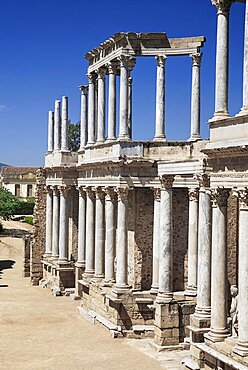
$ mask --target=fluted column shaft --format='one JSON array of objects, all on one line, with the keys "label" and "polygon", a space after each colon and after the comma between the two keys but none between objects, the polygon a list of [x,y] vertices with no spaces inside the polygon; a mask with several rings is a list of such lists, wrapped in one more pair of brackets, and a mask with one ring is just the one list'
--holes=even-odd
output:
[{"label": "fluted column shaft", "polygon": [[91,145],[95,143],[95,76],[94,74],[90,74],[88,75],[89,83],[88,103],[88,138],[87,145]]},{"label": "fluted column shaft", "polygon": [[85,271],[84,276],[89,278],[93,276],[94,275],[95,245],[95,197],[94,193],[91,188],[86,188],[86,240]]},{"label": "fluted column shaft", "polygon": [[127,269],[127,255],[128,251],[127,246],[127,217],[128,195],[128,188],[117,188],[118,199],[118,203],[117,226],[117,250],[116,257],[117,261],[116,282],[116,287],[124,289],[128,288]]},{"label": "fluted column shaft", "polygon": [[115,217],[115,194],[112,188],[106,188],[105,191],[106,194],[105,199],[105,223],[106,231],[105,254],[105,282],[113,282],[115,279],[114,267],[115,253],[116,234]]},{"label": "fluted column shaft", "polygon": [[84,85],[80,86],[81,94],[81,106],[80,125],[80,147],[79,151],[83,151],[86,145],[87,141],[87,109],[88,103],[87,105],[88,90],[88,86],[82,86]]},{"label": "fluted column shaft", "polygon": [[59,257],[59,218],[60,212],[59,210],[60,206],[60,202],[59,193],[57,187],[53,187],[53,224],[52,229],[53,227],[52,240],[52,257],[55,259]]},{"label": "fluted column shaft", "polygon": [[68,128],[69,130],[68,123],[68,97],[64,96],[62,98],[62,114],[61,133],[61,151],[67,151],[69,150],[68,145]]},{"label": "fluted column shaft", "polygon": [[188,140],[196,140],[200,139],[200,68],[202,55],[201,53],[197,53],[192,55],[192,82],[191,103],[191,128],[190,139]]},{"label": "fluted column shaft", "polygon": [[239,270],[238,275],[238,340],[236,345],[233,351],[238,354],[242,356],[248,356],[248,292],[248,240],[247,236],[248,224],[248,189],[243,189],[238,192],[239,200],[239,249],[238,266]]},{"label": "fluted column shaft", "polygon": [[79,201],[78,222],[78,252],[77,265],[84,266],[85,264],[85,244],[86,224],[86,198],[85,191],[84,189],[80,187],[79,190]]},{"label": "fluted column shaft", "polygon": [[96,188],[95,191],[96,196],[95,205],[95,273],[94,278],[97,279],[102,279],[104,276],[104,259],[105,237],[105,225],[104,202],[105,198],[104,200],[105,195],[101,188]]},{"label": "fluted column shaft", "polygon": [[225,188],[213,189],[211,194],[212,200],[212,256],[211,295],[211,327],[207,337],[214,341],[221,341],[229,335],[229,331],[227,325],[227,200],[229,193]]},{"label": "fluted column shaft", "polygon": [[151,293],[156,293],[158,292],[159,284],[159,262],[160,258],[159,254],[160,250],[160,201],[161,191],[159,188],[155,188],[154,191],[154,211],[153,232],[153,260],[152,281]]},{"label": "fluted column shaft", "polygon": [[54,112],[50,111],[49,110],[48,117],[48,148],[47,152],[50,153],[52,153],[54,149]]},{"label": "fluted column shaft", "polygon": [[98,72],[98,111],[97,109],[98,116],[97,137],[97,142],[101,143],[105,141],[105,81],[106,69],[104,68],[100,68]]},{"label": "fluted column shaft", "polygon": [[166,56],[158,56],[156,57],[157,63],[157,69],[156,90],[156,124],[154,141],[164,140],[165,138],[165,68]]},{"label": "fluted column shaft", "polygon": [[167,176],[161,176],[161,190],[160,213],[160,245],[159,278],[159,293],[157,297],[157,301],[167,302],[173,299],[173,256],[172,233],[172,188],[174,176],[169,175]]},{"label": "fluted column shaft", "polygon": [[67,200],[68,192],[69,188],[65,186],[61,186],[60,188],[59,186],[60,198],[60,206],[59,227],[59,261],[60,263],[64,263],[68,262],[68,238],[69,228],[68,207],[68,198]]},{"label": "fluted column shaft", "polygon": [[60,142],[61,124],[60,107],[60,101],[58,100],[55,101],[54,119],[54,151],[59,151],[60,149]]},{"label": "fluted column shaft", "polygon": [[46,189],[47,194],[46,199],[46,241],[45,256],[49,256],[48,257],[52,255],[52,235],[53,229],[52,231],[53,223],[53,194],[52,189],[48,186]]}]

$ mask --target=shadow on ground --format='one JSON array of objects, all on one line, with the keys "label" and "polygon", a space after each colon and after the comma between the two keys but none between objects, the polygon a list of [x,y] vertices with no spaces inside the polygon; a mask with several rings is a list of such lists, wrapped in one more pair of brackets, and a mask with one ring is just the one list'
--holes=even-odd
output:
[{"label": "shadow on ground", "polygon": [[[3,271],[3,270],[8,269],[12,269],[14,264],[15,264],[15,261],[13,260],[0,260],[0,278],[1,280],[1,275]],[[8,287],[8,285],[4,284],[0,284],[0,288],[3,287]]]},{"label": "shadow on ground", "polygon": [[30,236],[31,234],[30,232],[25,230],[19,229],[3,229],[3,230],[0,235],[2,237],[12,237],[21,238],[26,236]]}]

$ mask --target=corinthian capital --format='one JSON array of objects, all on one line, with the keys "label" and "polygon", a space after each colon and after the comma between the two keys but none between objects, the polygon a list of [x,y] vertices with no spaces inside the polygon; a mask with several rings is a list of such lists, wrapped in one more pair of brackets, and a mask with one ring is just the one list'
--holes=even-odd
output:
[{"label": "corinthian capital", "polygon": [[205,188],[210,186],[210,180],[208,175],[206,174],[194,174],[193,177],[198,183],[200,188]]},{"label": "corinthian capital", "polygon": [[211,190],[211,200],[214,207],[218,206],[221,207],[226,207],[227,205],[227,201],[229,194],[229,190],[226,189],[222,187],[219,187],[219,188]]},{"label": "corinthian capital", "polygon": [[88,91],[88,85],[83,85],[79,86],[79,88],[82,93],[82,94],[87,95]]},{"label": "corinthian capital", "polygon": [[157,66],[160,67],[164,68],[165,66],[165,62],[167,57],[164,55],[158,55],[156,56],[155,57],[155,58],[157,62]]},{"label": "corinthian capital", "polygon": [[218,13],[226,13],[230,11],[230,9],[231,5],[237,0],[211,0],[213,5],[215,5],[217,7]]},{"label": "corinthian capital", "polygon": [[248,188],[243,188],[245,189],[235,190],[233,191],[233,195],[237,197],[239,200],[240,209],[241,208],[247,208],[248,206]]},{"label": "corinthian capital", "polygon": [[118,201],[120,201],[127,202],[128,200],[128,193],[129,189],[125,187],[126,188],[122,187],[124,188],[120,187],[118,187],[116,190],[118,197]]},{"label": "corinthian capital", "polygon": [[192,66],[197,66],[199,67],[201,63],[202,57],[202,53],[196,53],[191,55],[192,59]]},{"label": "corinthian capital", "polygon": [[189,198],[189,200],[193,202],[193,201],[196,202],[198,201],[199,195],[199,188],[189,188],[188,192]]},{"label": "corinthian capital", "polygon": [[171,189],[173,184],[174,179],[174,175],[162,175],[164,176],[160,176],[160,181],[162,190],[163,189]]}]

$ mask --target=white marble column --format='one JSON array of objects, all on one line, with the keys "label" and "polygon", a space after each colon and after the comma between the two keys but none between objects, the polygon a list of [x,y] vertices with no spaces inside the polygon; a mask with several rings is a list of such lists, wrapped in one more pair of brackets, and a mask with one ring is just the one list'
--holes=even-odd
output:
[{"label": "white marble column", "polygon": [[93,145],[95,142],[95,84],[96,78],[95,74],[89,74],[88,77],[89,84],[88,101],[88,138],[87,145]]},{"label": "white marble column", "polygon": [[55,185],[53,188],[53,216],[52,227],[53,231],[52,236],[52,257],[53,259],[57,259],[59,256],[59,225],[60,205],[60,201],[58,188]]},{"label": "white marble column", "polygon": [[239,246],[238,269],[238,340],[236,345],[233,350],[233,351],[241,356],[248,356],[248,290],[248,240],[247,236],[248,224],[248,189],[243,189],[238,192],[239,198]]},{"label": "white marble column", "polygon": [[59,187],[60,199],[60,206],[59,227],[59,257],[58,262],[61,263],[67,263],[68,261],[68,251],[69,239],[68,241],[69,227],[68,206],[68,190],[69,190],[68,186],[61,186]]},{"label": "white marble column", "polygon": [[128,80],[128,134],[130,138],[131,140],[132,138],[132,88],[133,78],[130,76]]},{"label": "white marble column", "polygon": [[61,124],[60,107],[60,100],[55,100],[54,120],[54,151],[59,151],[60,149],[61,142],[60,142]]},{"label": "white marble column", "polygon": [[53,214],[53,192],[50,186],[47,186],[46,189],[46,235],[46,240],[45,255],[46,257],[50,257],[52,254],[52,238]]},{"label": "white marble column", "polygon": [[61,151],[66,152],[70,151],[69,150],[68,145],[68,129],[69,131],[68,122],[68,97],[64,96],[62,98],[62,114],[61,133]]},{"label": "white marble column", "polygon": [[200,135],[200,68],[202,56],[202,53],[191,54],[192,60],[192,82],[191,103],[191,129],[189,141],[199,140],[201,138]]},{"label": "white marble column", "polygon": [[98,73],[98,107],[97,111],[98,115],[97,136],[97,143],[101,143],[105,141],[105,76],[107,71],[106,68],[99,68]]},{"label": "white marble column", "polygon": [[172,187],[174,179],[174,175],[169,175],[165,176],[161,176],[161,189],[160,212],[160,246],[159,273],[159,292],[157,296],[157,301],[167,303],[165,302],[170,302],[173,298],[173,255],[172,232]]},{"label": "white marble column", "polygon": [[52,153],[54,149],[54,112],[50,111],[49,110],[48,117],[48,145],[47,154]]},{"label": "white marble column", "polygon": [[160,202],[161,192],[160,188],[154,188],[154,208],[153,229],[153,263],[152,276],[152,280],[151,293],[158,293],[159,285],[159,262],[160,258],[159,254],[160,250]]},{"label": "white marble column", "polygon": [[117,222],[117,242],[116,259],[117,263],[116,272],[116,289],[129,289],[128,282],[128,272],[127,274],[128,268],[128,246],[127,229],[128,195],[128,188],[117,188],[118,199]]},{"label": "white marble column", "polygon": [[115,209],[115,193],[113,189],[108,187],[104,189],[106,194],[105,199],[105,226],[106,230],[105,249],[105,283],[111,283],[115,281],[114,263],[115,257],[116,233],[116,227],[115,216],[116,218]]},{"label": "white marble column", "polygon": [[154,141],[158,141],[165,140],[166,136],[165,135],[165,68],[166,56],[165,56],[159,55],[161,56],[156,56],[157,64],[157,70],[156,91],[156,124]]},{"label": "white marble column", "polygon": [[103,191],[99,186],[95,190],[95,194],[96,198],[95,203],[95,269],[94,280],[96,281],[101,280],[104,276],[104,271],[105,237],[105,209],[104,205],[105,199],[105,195]]},{"label": "white marble column", "polygon": [[79,152],[80,152],[84,151],[87,141],[87,110],[88,104],[87,100],[88,96],[88,86],[84,85],[82,85],[80,86],[81,94],[81,105],[80,124],[80,147]]},{"label": "white marble column", "polygon": [[248,0],[246,0],[245,20],[244,42],[244,53],[243,72],[243,106],[241,110],[240,114],[248,114]]},{"label": "white marble column", "polygon": [[93,277],[94,273],[95,248],[95,195],[93,190],[89,187],[86,187],[88,188],[85,188],[86,194],[86,234],[85,257],[85,269],[84,276],[85,278],[89,278]]},{"label": "white marble column", "polygon": [[188,295],[196,295],[197,289],[197,278],[198,256],[198,210],[199,206],[198,204],[199,192],[199,188],[189,188],[189,213],[188,236],[188,278],[187,289],[185,293]]},{"label": "white marble column", "polygon": [[112,62],[111,61],[108,65],[109,80],[109,84],[108,105],[108,136],[106,140],[111,141],[116,139],[116,64]]},{"label": "white marble column", "polygon": [[77,264],[77,267],[84,267],[85,265],[85,244],[86,224],[86,198],[85,189],[81,187],[78,188],[79,194],[79,200],[78,221],[78,256],[76,264]]},{"label": "white marble column", "polygon": [[229,191],[223,188],[218,188],[211,191],[212,205],[212,250],[211,267],[212,271],[211,278],[211,327],[207,337],[211,340],[215,342],[224,340],[229,334],[227,323],[227,267],[227,202]]},{"label": "white marble column", "polygon": [[120,120],[119,135],[119,139],[122,140],[129,140],[128,125],[128,86],[129,70],[128,63],[129,65],[129,60],[130,58],[126,56],[122,56],[119,58],[120,62],[120,110],[119,108],[120,114]]},{"label": "white marble column", "polygon": [[194,316],[206,319],[210,319],[211,311],[211,206],[210,202],[209,179],[207,175],[198,175],[197,178],[200,186],[199,193],[199,208],[198,241],[198,271],[197,294],[197,304]]},{"label": "white marble column", "polygon": [[214,116],[216,119],[221,118],[225,118],[229,116],[228,107],[228,89],[229,67],[229,21],[230,5],[236,0],[212,0],[212,4],[217,7],[217,34],[216,57],[216,75],[215,98],[215,111]]}]

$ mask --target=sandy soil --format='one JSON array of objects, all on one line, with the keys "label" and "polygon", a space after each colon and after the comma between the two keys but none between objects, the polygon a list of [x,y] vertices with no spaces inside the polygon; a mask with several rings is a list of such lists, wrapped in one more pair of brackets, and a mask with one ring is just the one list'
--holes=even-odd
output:
[{"label": "sandy soil", "polygon": [[[138,348],[129,345],[122,339],[113,340],[103,328],[94,326],[78,315],[76,308],[78,302],[73,301],[66,297],[53,297],[49,290],[30,286],[29,278],[22,278],[22,247],[21,238],[0,237],[0,370],[7,370],[39,370],[46,369],[57,370],[70,369],[74,370],[127,369],[134,370],[161,369],[159,362],[141,353]],[[30,226],[15,222],[11,222],[4,225],[10,228],[31,230]]]}]

